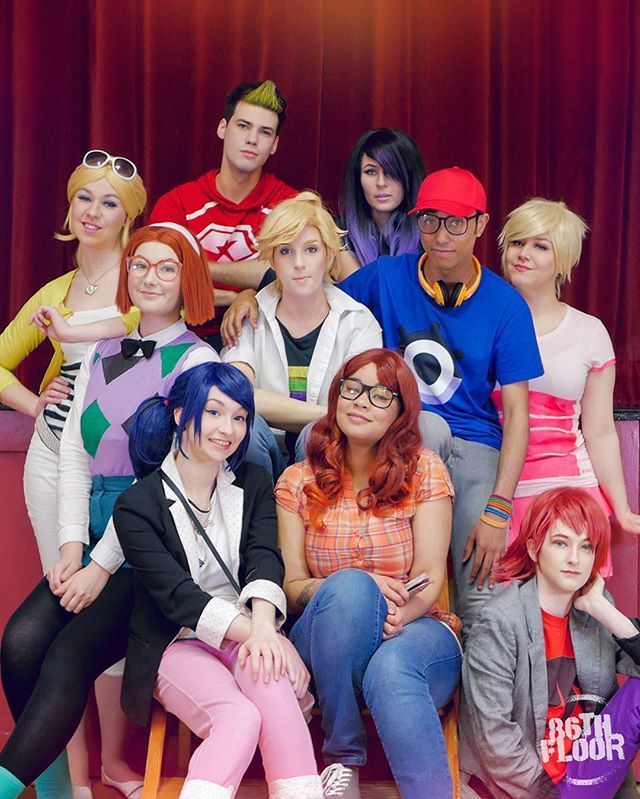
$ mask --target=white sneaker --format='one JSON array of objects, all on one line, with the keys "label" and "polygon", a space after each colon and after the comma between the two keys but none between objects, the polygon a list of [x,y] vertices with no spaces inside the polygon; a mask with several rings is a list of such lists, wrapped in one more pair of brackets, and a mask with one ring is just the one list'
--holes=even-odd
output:
[{"label": "white sneaker", "polygon": [[361,795],[359,787],[359,769],[353,766],[349,767],[336,763],[325,768],[320,775],[325,798],[330,797],[342,797],[342,799],[361,799]]}]

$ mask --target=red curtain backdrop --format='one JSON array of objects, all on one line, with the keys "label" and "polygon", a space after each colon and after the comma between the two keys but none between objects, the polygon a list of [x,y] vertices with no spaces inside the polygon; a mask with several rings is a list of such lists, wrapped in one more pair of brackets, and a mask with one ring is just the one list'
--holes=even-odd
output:
[{"label": "red curtain backdrop", "polygon": [[[373,126],[396,126],[411,132],[431,170],[456,164],[474,170],[486,184],[492,221],[478,254],[492,267],[500,268],[495,239],[508,210],[535,194],[565,201],[588,221],[591,230],[582,260],[564,297],[575,306],[602,318],[612,335],[618,358],[617,404],[640,405],[640,330],[636,312],[640,273],[634,262],[640,243],[640,105],[636,99],[640,84],[640,2],[631,0],[217,0],[0,0],[0,266],[5,289],[0,295],[0,323],[4,325],[33,291],[70,267],[71,248],[51,238],[64,219],[66,178],[89,147],[129,156],[139,165],[152,203],[168,188],[193,178],[220,162],[221,146],[215,134],[227,89],[243,80],[274,78],[289,102],[288,119],[270,168],[293,186],[318,188],[330,205],[336,205],[347,155],[359,134]],[[31,360],[22,374],[32,386],[43,367],[43,356]]]}]

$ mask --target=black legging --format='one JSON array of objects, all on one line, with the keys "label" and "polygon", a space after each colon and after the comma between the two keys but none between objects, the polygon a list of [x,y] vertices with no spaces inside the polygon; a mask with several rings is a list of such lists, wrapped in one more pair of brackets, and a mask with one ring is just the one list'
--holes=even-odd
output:
[{"label": "black legging", "polygon": [[45,770],[64,749],[80,722],[91,686],[99,674],[125,656],[128,633],[128,623],[133,604],[133,577],[131,569],[121,568],[112,576],[99,596],[89,607],[77,614],[70,613],[61,608],[59,598],[52,594],[46,580],[41,581],[12,616],[5,630],[0,655],[3,686],[16,726],[0,755],[0,764],[25,784],[29,784]]}]

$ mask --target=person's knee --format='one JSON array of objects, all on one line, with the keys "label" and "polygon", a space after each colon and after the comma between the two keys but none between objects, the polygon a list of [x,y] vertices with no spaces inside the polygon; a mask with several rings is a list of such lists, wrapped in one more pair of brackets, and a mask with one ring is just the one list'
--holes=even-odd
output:
[{"label": "person's knee", "polygon": [[25,601],[12,615],[5,628],[0,646],[4,668],[11,664],[24,664],[24,667],[36,658],[43,648],[43,641],[48,640],[48,631],[43,628],[43,619],[39,616],[37,603]]},{"label": "person's knee", "polygon": [[322,593],[319,598],[325,606],[330,605],[335,610],[344,615],[340,616],[346,621],[354,616],[364,612],[369,615],[377,603],[384,600],[375,580],[366,572],[359,569],[350,568],[336,571],[325,580],[320,589]]},{"label": "person's knee", "polygon": [[12,660],[14,656],[19,655],[24,648],[25,642],[24,630],[21,627],[18,610],[9,620],[2,635],[0,647],[4,659],[8,654]]},{"label": "person's knee", "polygon": [[629,677],[619,689],[619,691],[623,692],[625,699],[625,704],[628,704],[629,708],[632,708],[636,710],[640,710],[640,677]]},{"label": "person's knee", "polygon": [[419,425],[422,438],[423,447],[432,451],[439,455],[442,460],[446,463],[451,453],[452,441],[452,435],[451,430],[447,422],[439,415],[433,412],[421,411],[419,414]]}]

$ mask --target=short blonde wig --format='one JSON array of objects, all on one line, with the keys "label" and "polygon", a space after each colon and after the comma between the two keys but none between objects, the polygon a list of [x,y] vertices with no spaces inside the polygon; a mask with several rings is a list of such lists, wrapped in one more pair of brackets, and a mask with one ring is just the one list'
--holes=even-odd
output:
[{"label": "short blonde wig", "polygon": [[558,287],[570,279],[571,271],[581,258],[582,242],[589,228],[582,218],[570,210],[564,202],[547,200],[543,198],[532,198],[513,210],[508,216],[507,221],[498,238],[501,253],[503,274],[507,275],[506,262],[506,252],[510,242],[546,234],[551,243],[556,263],[556,283]]},{"label": "short blonde wig", "polygon": [[[67,198],[70,204],[76,194],[80,189],[105,178],[113,188],[121,203],[127,217],[120,235],[120,243],[123,250],[127,243],[132,223],[141,214],[145,207],[147,199],[147,194],[141,177],[138,173],[132,180],[124,180],[115,173],[110,162],[103,167],[93,168],[80,164],[72,173],[67,184]],[[55,233],[55,238],[65,241],[70,241],[76,238],[74,234],[70,233]],[[71,209],[69,208],[63,225],[65,229],[69,230]]]},{"label": "short blonde wig", "polygon": [[291,243],[306,226],[314,226],[319,232],[331,263],[325,275],[325,281],[335,282],[338,274],[338,266],[335,255],[344,248],[342,237],[346,232],[337,227],[331,215],[323,205],[321,197],[311,190],[306,190],[294,197],[283,201],[274,208],[262,226],[258,239],[259,257],[273,265],[275,248],[281,245]]}]

